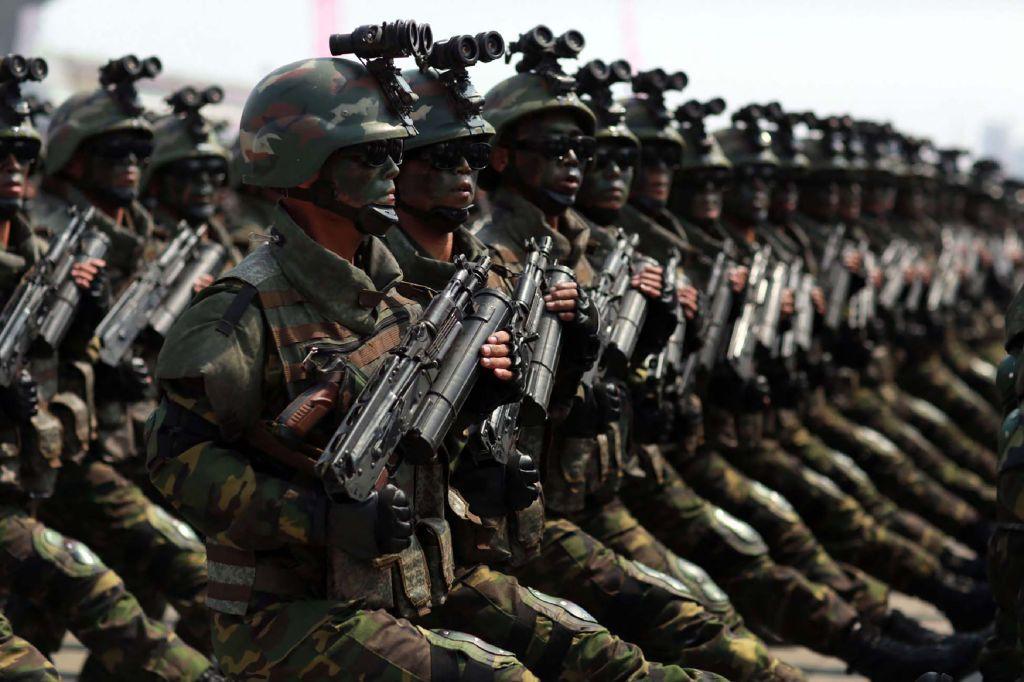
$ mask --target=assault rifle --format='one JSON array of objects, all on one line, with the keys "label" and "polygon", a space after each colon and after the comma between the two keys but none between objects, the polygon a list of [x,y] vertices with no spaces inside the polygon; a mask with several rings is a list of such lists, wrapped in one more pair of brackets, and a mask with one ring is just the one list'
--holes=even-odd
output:
[{"label": "assault rifle", "polygon": [[779,348],[779,355],[785,360],[790,360],[796,356],[799,350],[805,354],[809,352],[811,346],[815,313],[811,294],[815,284],[813,274],[803,272],[804,261],[799,260],[790,266],[787,288],[793,291],[794,299],[794,313],[791,325],[783,334]]},{"label": "assault rifle", "polygon": [[[400,343],[358,394],[353,405],[338,426],[318,460],[315,469],[330,496],[364,502],[386,479],[388,462],[400,441],[409,429],[423,395],[430,383],[426,372],[437,367],[448,355],[460,334],[464,320],[474,309],[474,297],[484,288],[492,262],[487,255],[471,263],[461,256],[456,259],[456,272],[445,286],[425,307],[420,318],[411,326]],[[472,349],[471,356],[474,366],[478,358],[478,350]]]},{"label": "assault rifle", "polygon": [[780,262],[772,269],[764,304],[757,324],[756,331],[757,340],[762,350],[773,356],[777,356],[778,346],[777,342],[779,325],[781,318],[782,298],[789,279],[789,267],[786,263]]},{"label": "assault rifle", "polygon": [[10,386],[16,379],[34,342],[41,338],[51,349],[59,346],[72,320],[81,295],[79,287],[69,278],[73,264],[91,258],[102,258],[109,247],[109,239],[101,233],[88,227],[96,210],[90,207],[84,213],[72,208],[70,222],[61,234],[52,241],[46,253],[25,276],[11,296],[0,315],[0,386]]},{"label": "assault rifle", "polygon": [[852,276],[843,259],[846,228],[844,225],[837,225],[830,235],[823,254],[822,263],[822,268],[828,287],[828,305],[825,318],[825,327],[836,333],[840,328],[847,305],[850,293]]},{"label": "assault rifle", "polygon": [[616,327],[619,323],[619,308],[626,294],[632,290],[630,286],[635,249],[639,235],[628,236],[619,229],[615,246],[607,256],[597,277],[597,282],[590,294],[590,301],[600,321],[598,358],[583,376],[582,383],[588,387],[593,387],[602,368],[607,366],[608,356],[612,356],[621,363],[622,348],[614,348],[609,352],[610,343],[616,336]]},{"label": "assault rifle", "polygon": [[709,301],[707,323],[703,345],[697,358],[688,358],[684,373],[684,379],[688,385],[692,385],[698,368],[705,373],[711,372],[720,357],[726,329],[733,310],[734,294],[729,277],[729,272],[733,265],[726,255],[727,251],[731,251],[731,245],[726,244],[716,257],[708,285],[708,297]]},{"label": "assault rifle", "polygon": [[862,240],[858,246],[862,264],[865,274],[865,284],[850,297],[850,306],[848,322],[851,329],[866,331],[870,323],[876,315],[876,293],[870,276],[876,265],[876,259],[866,240]]},{"label": "assault rifle", "polygon": [[156,260],[152,262],[141,272],[121,295],[98,325],[94,334],[100,345],[99,358],[105,364],[112,367],[119,365],[147,326],[163,336],[191,299],[194,283],[199,276],[217,274],[226,260],[226,251],[221,245],[203,241],[207,226],[192,229],[182,222],[175,236],[167,245]]},{"label": "assault rifle", "polygon": [[750,270],[743,305],[739,316],[733,326],[729,344],[726,350],[726,359],[741,378],[745,380],[752,380],[756,374],[755,355],[757,343],[757,326],[759,318],[759,310],[765,303],[769,288],[768,269],[772,250],[770,245],[766,245],[755,254]]},{"label": "assault rifle", "polygon": [[[649,381],[654,382],[656,386],[664,387],[670,378],[677,378],[681,375],[683,367],[683,348],[686,332],[686,319],[678,299],[675,304],[676,325],[670,337],[661,351],[651,357],[648,361]],[[678,271],[680,255],[677,249],[673,248],[665,269],[664,288],[675,296],[679,285],[679,275]]]},{"label": "assault rifle", "polygon": [[[532,240],[528,245],[528,257],[516,283],[512,298],[513,302],[513,311],[509,326],[512,336],[520,341],[529,343],[538,339],[537,330],[542,317],[547,313],[542,296],[553,242],[550,237],[544,237],[539,244]],[[487,458],[504,465],[516,449],[523,404],[520,400],[498,406],[470,435],[475,446],[469,449],[479,459]],[[549,364],[535,364],[532,359],[524,367],[524,385],[537,385],[532,379],[533,372],[548,372]],[[535,409],[542,409],[546,414],[547,400],[542,403],[534,403]],[[557,364],[557,355],[552,365]]]}]

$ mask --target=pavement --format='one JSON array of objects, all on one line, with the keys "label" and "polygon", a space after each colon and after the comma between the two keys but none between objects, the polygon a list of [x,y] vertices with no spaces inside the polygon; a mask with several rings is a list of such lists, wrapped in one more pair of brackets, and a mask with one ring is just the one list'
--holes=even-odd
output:
[{"label": "pavement", "polygon": [[[867,678],[846,674],[846,665],[841,660],[820,655],[802,647],[771,647],[772,651],[780,658],[800,668],[807,674],[808,682],[867,682]],[[947,620],[931,605],[914,598],[894,592],[891,602],[892,606],[917,619],[930,628],[939,632],[950,632],[951,628]],[[75,638],[68,635],[55,658],[55,663],[66,682],[75,682],[78,678],[77,673],[85,659],[87,652]],[[981,675],[975,674],[965,678],[964,682],[981,682]]]}]

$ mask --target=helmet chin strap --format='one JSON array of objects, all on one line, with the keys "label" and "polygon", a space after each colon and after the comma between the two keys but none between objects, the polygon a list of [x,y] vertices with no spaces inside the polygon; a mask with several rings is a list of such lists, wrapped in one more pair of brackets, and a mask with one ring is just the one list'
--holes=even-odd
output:
[{"label": "helmet chin strap", "polygon": [[381,204],[369,204],[359,207],[354,207],[337,200],[333,185],[319,177],[309,188],[295,187],[282,190],[285,196],[309,202],[323,209],[337,214],[351,221],[358,231],[366,235],[381,237],[392,227],[398,224],[399,220],[394,207]]},{"label": "helmet chin strap", "polygon": [[426,210],[416,208],[404,202],[399,198],[398,204],[403,211],[415,217],[433,230],[443,233],[452,233],[468,220],[472,206],[464,208],[454,208],[437,206]]},{"label": "helmet chin strap", "polygon": [[523,182],[514,164],[510,164],[503,177],[503,182],[506,182],[542,211],[547,216],[562,216],[566,210],[575,204],[575,195],[568,195],[533,186]]}]

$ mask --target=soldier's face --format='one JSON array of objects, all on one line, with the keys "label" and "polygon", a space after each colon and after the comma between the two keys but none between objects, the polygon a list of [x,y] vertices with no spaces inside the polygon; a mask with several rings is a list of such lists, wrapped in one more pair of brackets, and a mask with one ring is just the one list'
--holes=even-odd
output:
[{"label": "soldier's face", "polygon": [[844,221],[851,222],[857,221],[860,217],[862,204],[862,189],[860,184],[856,182],[845,182],[840,184],[838,213],[840,218]]},{"label": "soldier's face", "polygon": [[897,199],[898,206],[902,214],[911,218],[920,218],[925,214],[927,199],[923,188],[916,184],[911,184],[903,188],[898,192]]},{"label": "soldier's face", "polygon": [[[476,192],[479,170],[484,166],[489,155],[489,147],[486,154],[475,154],[476,146],[481,142],[469,140],[462,145],[467,147],[464,153],[453,151],[458,145],[445,143],[411,151],[407,154],[396,182],[398,194],[404,204],[423,211],[428,211],[435,208],[466,209],[473,204]],[[452,145],[451,149],[442,145]]]},{"label": "soldier's face", "polygon": [[681,151],[678,146],[670,143],[647,142],[643,147],[641,155],[641,161],[632,190],[633,195],[657,206],[663,206],[667,204],[671,191],[674,174],[679,165],[681,155]]},{"label": "soldier's face", "polygon": [[629,195],[629,188],[633,181],[635,164],[638,157],[636,146],[626,141],[602,141],[598,145],[593,162],[587,168],[577,201],[578,205],[612,211],[619,211],[625,204]]},{"label": "soldier's face", "polygon": [[770,204],[770,190],[769,181],[760,174],[748,172],[741,168],[737,170],[737,177],[732,187],[726,196],[726,203],[732,215],[744,222],[759,224],[767,221]]},{"label": "soldier's face", "polygon": [[576,120],[569,112],[553,111],[532,118],[517,127],[510,163],[520,184],[533,191],[554,195],[560,199],[559,203],[567,206],[574,203],[582,183],[583,164],[575,150],[556,156],[524,147],[534,147],[540,142],[582,137],[583,132]]},{"label": "soldier's face", "polygon": [[839,185],[835,180],[818,177],[813,177],[803,184],[800,194],[800,203],[804,210],[815,218],[824,221],[833,221],[838,213],[840,197]]},{"label": "soldier's face", "polygon": [[694,179],[692,184],[688,183],[681,186],[685,191],[686,200],[682,203],[688,219],[701,224],[711,223],[720,220],[723,206],[723,179],[699,176]]},{"label": "soldier's face", "polygon": [[332,189],[335,201],[357,209],[373,204],[391,206],[395,205],[395,181],[399,173],[399,167],[394,158],[387,155],[381,165],[370,165],[361,150],[343,149],[333,155],[326,165],[326,178]]},{"label": "soldier's face", "polygon": [[885,183],[869,183],[864,186],[863,191],[863,205],[864,209],[874,215],[884,215],[892,211],[895,205],[896,197],[896,189],[893,185]]},{"label": "soldier's face", "polygon": [[187,159],[171,163],[161,173],[158,183],[158,200],[190,222],[208,220],[216,210],[216,191],[227,183],[227,166],[225,160],[215,157]]},{"label": "soldier's face", "polygon": [[791,178],[785,178],[776,184],[772,190],[771,195],[772,212],[777,215],[782,216],[789,216],[797,210],[799,202],[799,187],[795,180]]},{"label": "soldier's face", "polygon": [[0,199],[19,201],[24,198],[27,190],[27,178],[30,162],[25,162],[24,157],[20,159],[8,150],[3,150],[0,144]]},{"label": "soldier's face", "polygon": [[84,166],[81,180],[91,189],[96,190],[121,203],[127,203],[138,197],[142,166],[148,161],[153,149],[151,136],[141,131],[120,131],[95,137],[84,143]]}]

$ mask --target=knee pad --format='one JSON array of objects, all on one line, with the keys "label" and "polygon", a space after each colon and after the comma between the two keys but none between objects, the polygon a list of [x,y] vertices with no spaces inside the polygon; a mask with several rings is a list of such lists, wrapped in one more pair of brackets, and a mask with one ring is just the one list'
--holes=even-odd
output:
[{"label": "knee pad", "polygon": [[431,679],[463,682],[489,682],[495,679],[495,670],[520,665],[514,655],[510,652],[490,644],[479,638],[462,632],[438,629],[422,631],[430,644],[431,668]]},{"label": "knee pad", "polygon": [[150,525],[158,531],[160,535],[178,549],[195,552],[204,552],[204,546],[194,530],[186,523],[174,517],[160,506],[151,502],[146,508],[146,515]]},{"label": "knee pad", "polygon": [[768,554],[768,548],[762,537],[753,527],[728,513],[723,509],[716,507],[711,515],[713,527],[717,530],[719,535],[734,551],[747,556],[759,556]]}]

